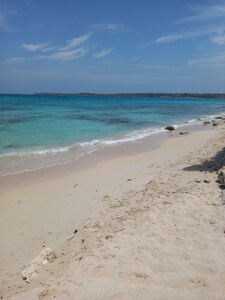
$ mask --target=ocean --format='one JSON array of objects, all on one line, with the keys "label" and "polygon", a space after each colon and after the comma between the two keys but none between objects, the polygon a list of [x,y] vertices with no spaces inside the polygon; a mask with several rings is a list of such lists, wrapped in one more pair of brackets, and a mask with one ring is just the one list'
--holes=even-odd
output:
[{"label": "ocean", "polygon": [[15,95],[0,95],[0,175],[8,174],[76,160],[83,156],[106,147],[140,139],[164,131],[165,125],[175,125],[179,127],[189,124],[202,123],[204,119],[212,118],[225,113],[225,99],[177,98],[157,98],[100,96],[75,96]]}]

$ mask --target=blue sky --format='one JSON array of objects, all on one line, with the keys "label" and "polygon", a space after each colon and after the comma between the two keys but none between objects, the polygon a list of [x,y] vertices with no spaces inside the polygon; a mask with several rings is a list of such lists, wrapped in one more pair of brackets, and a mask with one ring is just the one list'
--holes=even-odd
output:
[{"label": "blue sky", "polygon": [[0,0],[0,38],[1,42],[0,59],[0,93],[70,92],[97,92],[101,93],[132,92],[225,92],[225,0],[196,0],[190,1],[170,0],[35,0]]}]

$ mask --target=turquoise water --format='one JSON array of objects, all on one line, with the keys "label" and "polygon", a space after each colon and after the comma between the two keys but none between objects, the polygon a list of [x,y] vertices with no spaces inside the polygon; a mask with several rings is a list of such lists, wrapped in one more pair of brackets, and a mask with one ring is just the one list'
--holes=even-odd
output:
[{"label": "turquoise water", "polygon": [[106,146],[134,140],[162,131],[165,125],[172,124],[182,125],[185,121],[198,122],[198,118],[218,115],[225,112],[225,99],[173,98],[148,98],[89,96],[50,96],[28,95],[0,95],[0,174],[4,174],[31,168],[36,168],[77,158],[81,156]]}]

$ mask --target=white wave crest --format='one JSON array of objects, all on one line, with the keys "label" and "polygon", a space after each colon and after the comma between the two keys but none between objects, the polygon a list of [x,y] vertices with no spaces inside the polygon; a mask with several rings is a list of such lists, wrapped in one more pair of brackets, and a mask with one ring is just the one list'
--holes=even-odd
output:
[{"label": "white wave crest", "polygon": [[106,145],[104,146],[111,145],[115,145],[127,142],[130,142],[142,139],[151,135],[159,133],[164,131],[164,129],[162,128],[153,129],[151,128],[147,128],[149,129],[138,130],[140,131],[135,131],[129,134],[128,134],[124,137],[117,139],[97,139],[90,141],[80,143],[78,144],[82,147],[91,147],[99,145]]},{"label": "white wave crest", "polygon": [[69,151],[72,148],[70,147],[59,147],[57,148],[42,149],[36,150],[30,150],[18,152],[13,152],[5,153],[1,155],[0,156],[1,157],[11,157],[15,156],[16,157],[25,158],[35,156],[39,156],[51,154],[55,154]]}]

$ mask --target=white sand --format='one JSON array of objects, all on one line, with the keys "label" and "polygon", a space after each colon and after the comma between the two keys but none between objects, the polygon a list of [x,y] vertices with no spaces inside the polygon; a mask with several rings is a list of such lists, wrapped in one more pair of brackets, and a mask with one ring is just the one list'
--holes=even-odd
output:
[{"label": "white sand", "polygon": [[[225,163],[224,139],[225,135],[224,126],[212,130],[194,133],[167,141],[160,148],[148,153],[103,161],[89,168],[61,176],[50,176],[52,171],[47,169],[40,171],[38,176],[32,171],[28,181],[17,184],[16,178],[4,180],[4,187],[1,193],[0,234],[2,242],[0,267],[1,281],[1,294],[6,299],[225,299],[225,208],[217,179],[216,170]],[[22,280],[21,270],[40,254],[43,246],[52,248],[58,256],[54,261],[41,267],[36,278],[29,284]]]}]

